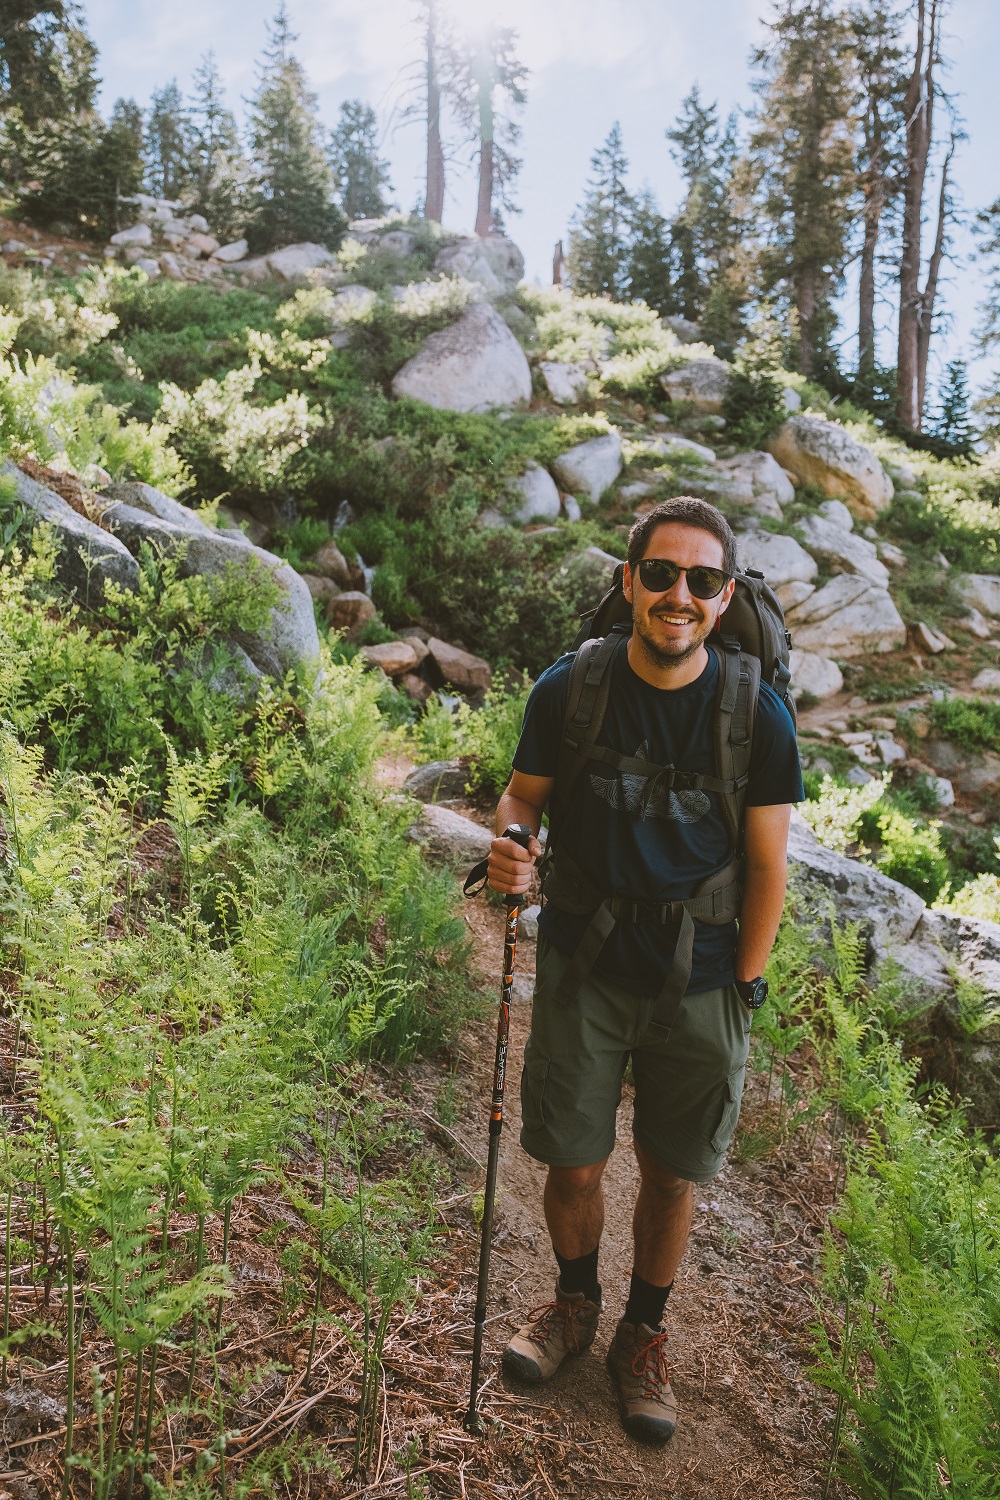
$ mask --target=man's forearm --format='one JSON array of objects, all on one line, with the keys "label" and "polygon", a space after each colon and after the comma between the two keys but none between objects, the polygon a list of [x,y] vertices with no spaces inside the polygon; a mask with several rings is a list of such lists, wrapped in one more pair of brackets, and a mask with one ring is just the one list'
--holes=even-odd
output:
[{"label": "man's forearm", "polygon": [[740,981],[749,981],[762,975],[771,951],[782,915],[786,886],[786,869],[782,868],[747,869],[746,886],[739,919],[739,934],[735,964],[736,979]]},{"label": "man's forearm", "polygon": [[541,814],[538,808],[532,804],[513,795],[510,791],[506,791],[501,797],[496,811],[495,830],[499,837],[506,827],[516,824],[528,826],[536,836],[541,825]]}]

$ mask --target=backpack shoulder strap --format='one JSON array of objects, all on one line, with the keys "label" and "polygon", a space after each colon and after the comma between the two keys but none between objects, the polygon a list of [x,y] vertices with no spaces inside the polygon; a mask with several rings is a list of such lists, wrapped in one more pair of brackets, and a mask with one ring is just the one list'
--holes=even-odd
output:
[{"label": "backpack shoulder strap", "polygon": [[593,744],[600,732],[606,712],[611,686],[611,665],[614,654],[623,637],[621,630],[613,630],[604,637],[589,638],[579,647],[570,669],[568,690],[550,814],[557,820],[562,810],[568,806],[575,785],[586,764],[586,757],[581,753],[582,747]]},{"label": "backpack shoulder strap", "polygon": [[741,650],[738,642],[724,638],[717,650],[720,671],[714,724],[716,769],[720,779],[734,784],[734,790],[720,793],[733,852],[742,854],[744,811],[761,671],[760,662],[756,657]]}]

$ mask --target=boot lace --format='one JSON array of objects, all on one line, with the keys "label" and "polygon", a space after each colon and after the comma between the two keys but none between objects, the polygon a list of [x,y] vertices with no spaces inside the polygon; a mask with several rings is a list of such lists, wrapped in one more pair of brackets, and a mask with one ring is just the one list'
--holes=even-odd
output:
[{"label": "boot lace", "polygon": [[530,1337],[533,1342],[543,1349],[556,1328],[561,1334],[562,1340],[567,1349],[573,1352],[579,1352],[576,1319],[575,1315],[579,1310],[574,1304],[561,1300],[539,1305],[528,1313],[528,1324],[532,1325]]},{"label": "boot lace", "polygon": [[632,1365],[633,1374],[642,1381],[643,1397],[660,1402],[664,1402],[664,1389],[669,1386],[669,1374],[665,1353],[665,1346],[668,1336],[665,1330],[659,1332],[646,1344],[636,1352]]}]

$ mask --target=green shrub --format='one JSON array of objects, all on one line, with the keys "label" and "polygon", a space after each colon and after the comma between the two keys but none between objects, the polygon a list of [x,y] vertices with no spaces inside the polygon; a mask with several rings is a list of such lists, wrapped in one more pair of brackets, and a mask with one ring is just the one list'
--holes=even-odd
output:
[{"label": "green shrub", "polygon": [[934,730],[941,737],[949,739],[968,751],[1000,750],[1000,705],[983,700],[954,697],[929,704],[927,710]]},{"label": "green shrub", "polygon": [[768,369],[757,369],[738,365],[732,370],[723,403],[722,412],[726,422],[726,437],[742,447],[757,449],[762,447],[766,438],[785,420],[786,414],[783,392],[774,372]]},{"label": "green shrub", "polygon": [[942,846],[938,825],[917,823],[897,809],[891,808],[878,815],[878,830],[881,846],[876,857],[876,865],[881,872],[907,886],[929,903],[935,901],[948,882],[950,873],[948,858]]}]

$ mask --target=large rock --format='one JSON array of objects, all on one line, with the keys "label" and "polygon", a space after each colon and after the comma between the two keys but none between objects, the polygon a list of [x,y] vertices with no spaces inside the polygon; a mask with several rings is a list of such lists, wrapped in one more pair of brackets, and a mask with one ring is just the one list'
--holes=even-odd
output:
[{"label": "large rock", "polygon": [[876,931],[885,946],[907,943],[913,935],[926,909],[923,899],[908,888],[883,875],[872,867],[838,854],[820,843],[803,817],[793,808],[788,843],[789,860],[801,883],[817,887],[832,896],[839,921],[858,922],[863,928]]},{"label": "large rock", "polygon": [[730,367],[718,359],[707,358],[694,360],[660,376],[661,387],[670,399],[690,404],[696,411],[714,414],[721,413],[730,380]]},{"label": "large rock", "polygon": [[853,658],[870,652],[885,653],[906,645],[906,628],[888,592],[856,574],[842,574],[834,578],[789,612],[786,621],[796,648],[844,658]]},{"label": "large rock", "polygon": [[300,242],[273,252],[266,257],[268,267],[275,276],[282,280],[290,280],[303,276],[310,270],[335,262],[335,257],[325,246],[311,242]]},{"label": "large rock", "polygon": [[703,333],[700,325],[679,315],[669,315],[661,320],[667,328],[673,333],[680,343],[685,344],[700,343],[703,339]]},{"label": "large rock", "polygon": [[488,662],[454,645],[432,637],[427,642],[428,652],[439,671],[444,682],[460,690],[470,692],[489,689],[492,684],[492,672]]},{"label": "large rock", "polygon": [[[103,517],[110,530],[134,553],[145,543],[163,555],[177,557],[180,575],[218,576],[231,570],[245,575],[255,568],[263,570],[280,589],[282,598],[272,607],[267,625],[257,632],[233,631],[232,636],[261,671],[280,680],[290,671],[313,670],[319,659],[319,645],[311,594],[301,577],[285,562],[251,543],[214,532],[195,516],[191,520],[166,520],[153,511],[113,499]],[[145,502],[151,507],[150,486],[143,486]],[[159,496],[158,504],[170,507],[169,497]]]},{"label": "large rock", "polygon": [[143,223],[123,229],[110,237],[110,244],[120,247],[138,246],[142,247],[151,246],[153,237],[150,225]]},{"label": "large rock", "polygon": [[378,668],[390,677],[400,676],[414,669],[417,664],[417,657],[412,645],[405,641],[398,640],[375,645],[362,647],[359,654],[368,665]]},{"label": "large rock", "polygon": [[964,602],[970,607],[994,618],[1000,618],[1000,576],[991,574],[959,574],[954,580],[955,585]]},{"label": "large rock", "polygon": [[206,533],[210,530],[197,513],[152,486],[140,481],[123,481],[109,484],[102,489],[101,495],[106,500],[123,504],[180,527],[197,532]]},{"label": "large rock", "polygon": [[594,545],[565,558],[554,572],[552,580],[567,588],[577,607],[582,610],[596,605],[611,586],[615,570],[621,561]]},{"label": "large rock", "polygon": [[364,592],[357,590],[348,590],[329,600],[325,607],[325,614],[327,621],[332,628],[344,631],[349,638],[356,636],[366,624],[373,622],[377,617],[377,611],[373,602]]},{"label": "large rock", "polygon": [[559,491],[549,472],[534,462],[530,462],[524,475],[512,482],[512,488],[520,495],[520,502],[513,518],[522,523],[534,521],[552,521],[559,517],[561,509]]},{"label": "large rock", "polygon": [[888,587],[889,571],[883,562],[879,560],[875,544],[854,532],[848,530],[828,519],[817,515],[808,515],[799,523],[806,546],[813,555],[828,562],[833,572],[848,572],[857,574],[883,589]]},{"label": "large rock", "polygon": [[736,536],[738,564],[744,569],[752,568],[762,572],[772,588],[793,582],[810,583],[818,574],[818,566],[814,558],[793,538],[782,534],[751,530]]},{"label": "large rock", "polygon": [[470,866],[489,856],[493,836],[487,829],[447,807],[428,802],[422,809],[417,821],[410,830],[410,836],[431,855],[451,864]]},{"label": "large rock", "polygon": [[463,239],[442,249],[435,259],[433,268],[481,284],[489,296],[502,296],[510,293],[524,277],[524,261],[522,253],[514,242],[506,237],[497,235],[484,238],[474,237]]},{"label": "large rock", "polygon": [[349,590],[355,588],[362,579],[361,570],[348,563],[335,541],[331,537],[308,561],[308,567],[310,571],[333,581],[340,589]]},{"label": "large rock", "polygon": [[434,762],[418,767],[407,776],[402,785],[402,791],[420,801],[427,803],[435,803],[464,796],[469,778],[469,771],[458,759]]},{"label": "large rock", "polygon": [[242,238],[236,241],[220,246],[213,254],[212,258],[216,261],[225,264],[234,264],[245,259],[248,252],[248,242]]},{"label": "large rock", "polygon": [[421,350],[400,369],[392,383],[392,394],[397,398],[408,397],[442,409],[464,412],[483,411],[531,399],[531,374],[525,354],[499,313],[490,304],[476,304],[466,309],[454,324],[429,336]]},{"label": "large rock", "polygon": [[0,478],[13,481],[11,499],[0,493],[0,513],[13,514],[19,508],[50,525],[59,548],[56,564],[56,575],[66,587],[75,591],[83,603],[96,604],[101,600],[105,584],[112,582],[127,590],[136,591],[140,582],[138,565],[126,546],[114,536],[74,510],[60,495],[27,476],[9,460],[4,460],[0,467]]},{"label": "large rock", "polygon": [[563,363],[552,361],[543,361],[538,365],[549,394],[558,404],[574,404],[588,394],[588,373],[582,364]]},{"label": "large rock", "polygon": [[719,463],[719,469],[729,474],[749,488],[748,502],[756,509],[761,510],[763,501],[773,501],[780,517],[781,508],[794,500],[794,487],[781,467],[770,453],[757,451],[747,451]]},{"label": "large rock", "polygon": [[791,689],[794,694],[807,693],[819,700],[834,696],[843,690],[843,676],[836,662],[821,654],[797,649],[793,649],[790,654]]},{"label": "large rock", "polygon": [[768,448],[782,467],[790,471],[800,482],[813,484],[832,497],[843,499],[858,519],[869,521],[888,505],[893,495],[893,484],[875,454],[851,437],[842,427],[818,417],[797,415],[789,418],[769,439]]},{"label": "large rock", "polygon": [[622,470],[622,449],[619,433],[615,430],[605,435],[577,445],[555,459],[552,464],[552,470],[562,489],[578,495],[582,493],[596,503]]}]

